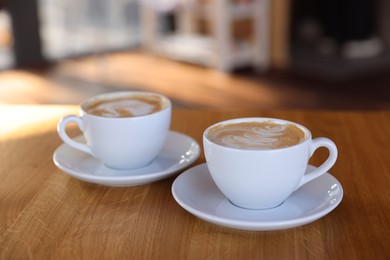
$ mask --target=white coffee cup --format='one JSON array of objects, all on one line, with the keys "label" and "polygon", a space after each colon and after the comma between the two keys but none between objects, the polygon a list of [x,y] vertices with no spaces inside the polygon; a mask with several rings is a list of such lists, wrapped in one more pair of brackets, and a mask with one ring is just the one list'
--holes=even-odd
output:
[{"label": "white coffee cup", "polygon": [[[155,159],[161,150],[166,140],[170,128],[171,112],[171,101],[166,97],[156,93],[131,91],[102,94],[88,99],[82,102],[80,106],[80,116],[70,115],[63,117],[58,124],[57,129],[59,135],[65,143],[74,148],[89,154],[95,157],[108,167],[116,169],[129,169],[142,167],[147,165]],[[76,123],[82,132],[86,140],[86,144],[78,142],[69,137],[66,131],[66,126],[70,123]],[[98,104],[105,109],[95,112],[92,108]],[[115,115],[116,111],[120,111],[128,113],[132,112],[132,115]],[[120,110],[118,104],[113,105],[111,104],[120,102]],[[98,113],[106,113],[103,115]]]},{"label": "white coffee cup", "polygon": [[[224,121],[217,123],[209,127],[204,131],[203,138],[204,151],[208,168],[212,178],[217,186],[225,196],[229,199],[231,203],[237,206],[248,209],[267,209],[279,206],[296,190],[303,185],[327,172],[333,166],[336,161],[338,152],[335,143],[327,138],[322,137],[313,139],[309,130],[299,124],[284,120],[271,118],[242,118]],[[220,127],[243,122],[269,122],[282,125],[289,124],[298,128],[304,132],[303,138],[299,143],[289,146],[281,148],[270,148],[272,149],[255,148],[249,149],[225,146],[210,140],[209,133]],[[326,147],[329,151],[329,155],[326,161],[320,166],[309,172],[305,173],[310,158],[318,147]]]}]

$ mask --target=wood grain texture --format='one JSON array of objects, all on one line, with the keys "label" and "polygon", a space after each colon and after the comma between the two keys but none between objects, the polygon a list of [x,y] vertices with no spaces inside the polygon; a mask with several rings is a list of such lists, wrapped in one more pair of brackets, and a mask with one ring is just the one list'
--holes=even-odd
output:
[{"label": "wood grain texture", "polygon": [[[52,162],[52,154],[61,143],[56,131],[56,125],[60,117],[69,113],[77,113],[77,106],[0,106],[0,120],[2,125],[0,132],[0,259],[390,259],[390,192],[390,111],[275,111],[247,110],[235,111],[174,109],[171,129],[193,136],[201,144],[202,131],[212,123],[236,117],[261,116],[284,118],[300,123],[310,128],[314,137],[326,136],[334,140],[339,149],[339,159],[330,172],[342,183],[345,193],[344,198],[340,205],[328,215],[317,221],[300,227],[285,230],[261,232],[243,231],[222,227],[205,222],[188,213],[175,202],[171,194],[171,185],[176,176],[147,185],[123,188],[112,188],[81,182],[61,172]],[[327,152],[320,151],[311,160],[311,164],[320,164]],[[203,163],[204,158],[203,152],[195,164]],[[69,128],[73,135],[79,134],[77,129]]]}]

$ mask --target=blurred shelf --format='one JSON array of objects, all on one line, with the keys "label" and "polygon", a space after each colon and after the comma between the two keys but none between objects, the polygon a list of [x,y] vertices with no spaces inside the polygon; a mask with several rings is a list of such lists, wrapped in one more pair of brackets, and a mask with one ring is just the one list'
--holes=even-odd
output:
[{"label": "blurred shelf", "polygon": [[[174,12],[177,17],[178,29],[173,36],[165,34],[159,30],[158,25],[162,14],[156,10],[147,5],[142,5],[143,26],[143,30],[146,35],[144,38],[144,47],[151,52],[173,59],[215,68],[222,71],[231,71],[240,66],[253,66],[259,70],[263,70],[267,69],[269,60],[269,34],[268,30],[269,20],[268,12],[269,4],[269,0],[253,0],[247,3],[239,4],[235,4],[228,0],[214,0],[204,4],[198,4],[194,3],[192,7],[187,9],[183,8],[178,9]],[[249,29],[244,26],[244,33],[248,34],[245,39],[242,38],[236,39],[234,24],[238,20],[249,20],[251,23]],[[206,36],[197,31],[196,19],[206,20],[209,23],[210,31]]]}]

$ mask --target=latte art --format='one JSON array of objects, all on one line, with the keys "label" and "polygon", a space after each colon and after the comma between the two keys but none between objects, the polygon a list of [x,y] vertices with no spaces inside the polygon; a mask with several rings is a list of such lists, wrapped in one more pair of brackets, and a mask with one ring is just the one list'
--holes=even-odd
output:
[{"label": "latte art", "polygon": [[[232,134],[228,134],[221,138],[221,142],[226,146],[235,147],[240,147],[243,145],[246,147],[254,147],[271,148],[279,141],[279,137],[281,137],[285,131],[287,127],[286,125],[276,125],[274,126],[266,125],[262,128],[257,126],[252,128],[242,129],[242,126],[236,130],[232,130]],[[239,135],[235,135],[234,133],[237,133],[238,130]]]},{"label": "latte art", "polygon": [[247,149],[273,149],[291,146],[302,142],[305,138],[304,132],[296,126],[291,124],[278,124],[268,121],[263,122],[249,122],[235,123],[217,126],[210,130],[207,136],[209,140],[221,145],[234,148]]},{"label": "latte art", "polygon": [[97,102],[91,105],[86,109],[88,113],[93,114],[99,116],[116,118],[123,117],[135,117],[150,114],[158,111],[163,109],[162,101],[160,97],[156,96],[140,96],[132,96],[114,99],[108,99]]}]

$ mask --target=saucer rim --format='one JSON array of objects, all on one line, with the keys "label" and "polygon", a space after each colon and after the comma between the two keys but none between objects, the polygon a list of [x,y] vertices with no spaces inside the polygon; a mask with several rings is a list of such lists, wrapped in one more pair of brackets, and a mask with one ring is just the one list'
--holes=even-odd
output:
[{"label": "saucer rim", "polygon": [[[170,130],[168,135],[172,135],[176,137],[181,136],[179,138],[186,138],[190,144],[196,144],[197,148],[195,155],[191,157],[189,161],[172,168],[172,166],[165,169],[161,171],[156,171],[149,173],[133,175],[121,176],[104,176],[94,175],[89,172],[84,171],[82,172],[77,171],[61,163],[58,158],[58,154],[61,150],[66,148],[74,150],[80,153],[89,158],[93,157],[92,156],[69,146],[68,144],[64,143],[57,147],[53,154],[53,161],[56,166],[62,171],[67,174],[79,180],[87,182],[92,183],[108,186],[118,186],[122,187],[140,185],[145,184],[167,178],[181,170],[184,169],[192,164],[199,158],[200,154],[200,146],[198,142],[192,137],[180,132],[176,131]],[[79,139],[83,138],[83,135],[78,135],[72,139]],[[132,171],[132,169],[122,170],[125,171]],[[169,142],[167,141],[164,145],[165,145]],[[116,171],[122,171],[121,169]]]},{"label": "saucer rim", "polygon": [[[176,192],[177,186],[181,179],[190,174],[194,174],[194,172],[204,171],[201,173],[210,175],[210,174],[207,168],[207,163],[201,163],[203,164],[196,165],[185,171],[176,178],[173,183],[171,189],[172,194],[176,202],[187,211],[195,216],[208,222],[227,227],[243,230],[259,231],[280,230],[301,226],[315,221],[330,213],[332,211],[341,203],[344,195],[344,191],[341,184],[334,176],[327,172],[325,176],[332,179],[336,183],[337,183],[340,189],[335,202],[322,208],[324,210],[317,210],[312,214],[306,215],[302,217],[296,217],[288,220],[266,221],[239,220],[235,219],[230,219],[227,217],[223,217],[214,215],[193,207],[183,201]],[[309,167],[316,167],[309,164]],[[306,185],[310,185],[309,181]],[[214,189],[218,189],[215,185]],[[247,209],[249,211],[253,210]],[[245,210],[245,209],[239,208]]]}]

